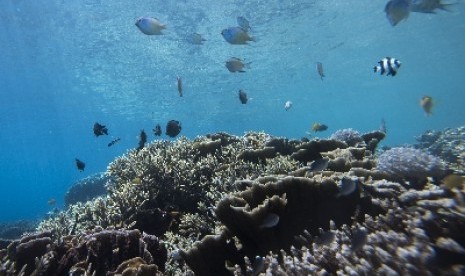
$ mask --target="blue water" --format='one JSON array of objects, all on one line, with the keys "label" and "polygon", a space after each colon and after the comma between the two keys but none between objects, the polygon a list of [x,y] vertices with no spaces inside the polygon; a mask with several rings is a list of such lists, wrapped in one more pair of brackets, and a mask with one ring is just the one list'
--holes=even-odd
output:
[{"label": "blue water", "polygon": [[[0,186],[0,221],[40,218],[53,208],[46,203],[51,198],[56,198],[58,207],[62,206],[64,193],[76,180],[104,170],[114,158],[137,146],[139,130],[146,129],[150,140],[154,139],[151,129],[159,122],[163,128],[170,118],[182,122],[182,135],[189,137],[220,131],[241,135],[246,131],[254,130],[291,138],[303,137],[314,122],[326,123],[330,129],[316,136],[324,138],[340,128],[353,128],[361,132],[378,129],[381,119],[386,120],[388,131],[384,146],[416,142],[414,138],[426,130],[460,126],[465,123],[464,95],[465,33],[465,3],[458,1],[449,12],[440,11],[436,14],[413,14],[394,28],[388,22],[383,11],[386,1],[307,1],[280,1],[274,0],[252,1],[147,1],[51,0],[43,1],[5,0],[0,2]],[[220,34],[222,29],[236,25],[237,15],[248,18],[257,41],[244,46],[227,44]],[[164,36],[145,36],[133,24],[140,15],[157,17],[168,26]],[[402,65],[397,76],[387,77],[372,73],[373,66],[386,55],[401,59]],[[246,73],[229,73],[223,63],[233,56],[252,62]],[[432,116],[426,117],[418,103],[423,95],[433,96],[435,104]],[[97,121],[109,127],[109,136],[93,137],[92,126]],[[185,38],[193,32],[201,33],[207,40],[204,45],[191,45]],[[238,89],[244,89],[251,99],[247,105],[240,105],[237,94]],[[179,98],[175,82],[178,75],[183,78],[185,97]],[[316,61],[322,62],[327,76],[322,82],[315,70]],[[79,172],[73,162],[76,157],[86,162],[85,172]],[[121,137],[121,141],[109,149],[106,144],[116,137]],[[288,112],[283,109],[287,99],[295,103]]]}]

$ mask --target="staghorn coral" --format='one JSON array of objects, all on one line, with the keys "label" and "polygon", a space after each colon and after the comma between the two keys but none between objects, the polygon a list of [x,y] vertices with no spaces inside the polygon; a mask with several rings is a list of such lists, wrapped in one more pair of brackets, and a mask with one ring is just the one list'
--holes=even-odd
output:
[{"label": "staghorn coral", "polygon": [[446,169],[444,162],[437,157],[429,154],[417,149],[406,147],[396,147],[388,150],[379,155],[378,160],[377,169],[397,177],[411,181],[413,186],[421,182],[425,182],[426,177],[440,177],[444,176]]}]

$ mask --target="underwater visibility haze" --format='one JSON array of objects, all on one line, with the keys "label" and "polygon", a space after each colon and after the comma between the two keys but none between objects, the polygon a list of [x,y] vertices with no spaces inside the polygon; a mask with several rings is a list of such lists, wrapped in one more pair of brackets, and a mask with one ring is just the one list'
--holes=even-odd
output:
[{"label": "underwater visibility haze", "polygon": [[[380,145],[390,147],[414,143],[416,137],[428,130],[438,130],[462,126],[465,122],[463,66],[465,62],[465,2],[451,0],[448,5],[430,12],[409,11],[407,16],[393,4],[388,9],[386,0],[366,1],[259,1],[144,1],[56,0],[40,1],[6,0],[0,2],[0,126],[0,222],[43,218],[55,208],[63,209],[63,197],[72,184],[95,173],[104,172],[115,158],[138,146],[144,129],[148,142],[155,140],[176,140],[183,136],[192,139],[199,135],[222,132],[240,136],[249,131],[263,131],[271,135],[297,139],[329,138],[337,130],[351,128],[362,133],[380,129],[381,123],[387,135]],[[95,129],[95,122],[107,128],[107,134]],[[173,135],[166,135],[166,125],[171,121]],[[152,131],[158,123],[162,132],[158,137]],[[78,166],[76,159],[85,163],[85,167]],[[269,224],[277,223],[271,215]],[[155,17],[157,22],[144,22]]]}]

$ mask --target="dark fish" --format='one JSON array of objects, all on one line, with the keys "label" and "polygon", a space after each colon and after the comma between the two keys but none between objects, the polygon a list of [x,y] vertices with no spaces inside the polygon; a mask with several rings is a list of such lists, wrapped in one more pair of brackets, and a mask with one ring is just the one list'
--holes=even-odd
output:
[{"label": "dark fish", "polygon": [[177,76],[177,87],[180,98],[181,97],[183,96],[183,90],[182,81],[181,77]]},{"label": "dark fish", "polygon": [[175,137],[180,133],[181,129],[181,125],[179,121],[174,120],[170,120],[167,124],[165,133],[170,137]]},{"label": "dark fish", "polygon": [[93,131],[96,137],[100,136],[101,135],[108,135],[108,129],[106,128],[107,127],[96,122],[93,127]]},{"label": "dark fish", "polygon": [[238,72],[242,73],[247,71],[243,70],[246,68],[249,68],[249,64],[252,62],[246,63],[244,63],[241,59],[234,57],[233,57],[226,61],[225,65],[228,70],[233,73]]},{"label": "dark fish", "polygon": [[241,89],[239,91],[239,97],[240,101],[242,104],[246,104],[248,100],[247,94]]},{"label": "dark fish", "polygon": [[108,147],[114,146],[113,145],[121,140],[119,137],[113,140],[109,143],[108,142]]},{"label": "dark fish", "polygon": [[314,123],[312,126],[312,130],[315,132],[324,131],[328,129],[328,126],[323,124],[318,123]]},{"label": "dark fish", "polygon": [[264,219],[261,224],[260,226],[261,230],[263,228],[271,228],[275,226],[279,223],[279,219],[280,219],[278,215],[274,213],[269,213]]},{"label": "dark fish", "polygon": [[367,238],[368,234],[365,228],[359,228],[352,233],[351,250],[355,252],[363,248],[367,241]]},{"label": "dark fish", "polygon": [[326,169],[327,169],[329,163],[329,159],[327,158],[322,158],[320,159],[319,159],[312,161],[311,165],[310,163],[309,171],[313,172],[322,171]]},{"label": "dark fish", "polygon": [[158,123],[153,130],[154,135],[156,136],[160,136],[162,133],[161,127]]},{"label": "dark fish", "polygon": [[147,140],[147,136],[144,130],[141,130],[139,137],[139,146],[138,144],[137,150],[139,150],[143,149]]},{"label": "dark fish", "polygon": [[325,77],[323,69],[323,66],[321,62],[317,62],[316,64],[316,68],[318,73],[320,76],[320,77],[322,81],[324,76]]},{"label": "dark fish", "polygon": [[76,158],[75,159],[76,165],[78,170],[81,171],[83,171],[85,168],[85,163],[80,160]]},{"label": "dark fish", "polygon": [[374,72],[380,72],[381,75],[384,75],[386,72],[386,76],[390,76],[388,75],[394,76],[397,74],[397,70],[399,69],[401,65],[400,61],[394,58],[389,57],[385,57],[378,62],[379,65],[375,66],[374,67]]},{"label": "dark fish", "polygon": [[260,273],[264,271],[265,267],[265,263],[264,258],[260,256],[256,256],[254,261],[253,263],[252,272],[252,276],[256,276],[260,274]]},{"label": "dark fish", "polygon": [[388,20],[392,26],[396,26],[399,22],[405,19],[409,16],[410,10],[410,3],[406,0],[391,0],[386,4],[385,9],[386,16]]},{"label": "dark fish", "polygon": [[343,177],[340,182],[339,187],[339,194],[336,196],[347,196],[354,192],[356,190],[357,186],[357,182],[347,177]]}]

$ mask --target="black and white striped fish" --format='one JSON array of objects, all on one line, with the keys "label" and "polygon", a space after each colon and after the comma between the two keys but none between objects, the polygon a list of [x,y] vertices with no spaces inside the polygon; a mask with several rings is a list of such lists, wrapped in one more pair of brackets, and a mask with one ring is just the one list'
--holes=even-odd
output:
[{"label": "black and white striped fish", "polygon": [[394,58],[389,57],[385,57],[378,62],[379,65],[375,66],[374,67],[374,72],[380,72],[381,75],[384,75],[386,72],[386,76],[390,76],[388,75],[395,76],[397,73],[397,71],[401,65],[400,61]]}]

